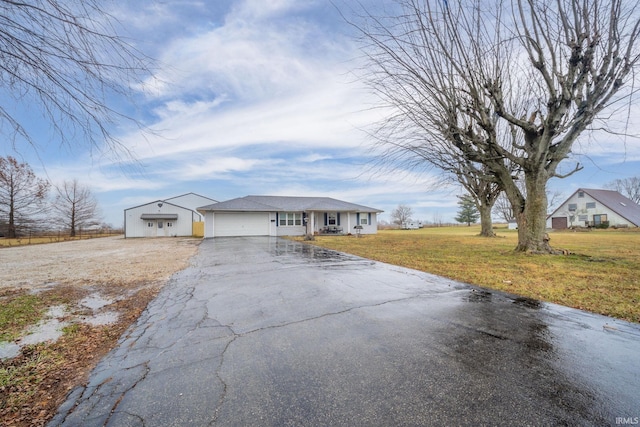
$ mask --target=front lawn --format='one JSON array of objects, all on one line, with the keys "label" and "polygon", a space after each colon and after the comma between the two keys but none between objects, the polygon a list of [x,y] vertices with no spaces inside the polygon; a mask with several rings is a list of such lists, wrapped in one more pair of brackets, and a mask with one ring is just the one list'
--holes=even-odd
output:
[{"label": "front lawn", "polygon": [[513,252],[517,242],[517,231],[497,228],[498,238],[479,238],[479,226],[427,228],[416,230],[380,230],[377,235],[356,236],[318,236],[310,243],[380,261],[428,272],[471,284],[586,310],[640,323],[640,232],[636,230],[597,230],[581,232],[564,231],[550,233],[553,248],[566,249],[570,255],[531,255]]}]

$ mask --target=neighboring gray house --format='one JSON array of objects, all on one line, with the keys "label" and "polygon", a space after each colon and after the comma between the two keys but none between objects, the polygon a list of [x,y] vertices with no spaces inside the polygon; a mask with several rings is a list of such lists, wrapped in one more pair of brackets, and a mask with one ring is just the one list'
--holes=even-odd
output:
[{"label": "neighboring gray house", "polygon": [[584,189],[580,188],[574,193],[550,215],[547,218],[547,228],[560,229],[575,227],[591,227],[606,223],[613,227],[640,227],[640,206],[618,192],[612,190]]},{"label": "neighboring gray house", "polygon": [[377,215],[381,210],[326,197],[247,196],[200,207],[197,209],[205,214],[205,238],[228,236],[291,236],[311,234],[345,234],[350,233],[375,234],[377,230]]},{"label": "neighboring gray house", "polygon": [[214,199],[198,195],[194,193],[188,193],[183,195],[162,200],[158,200],[142,205],[130,208],[124,210],[124,224],[125,238],[136,237],[158,237],[181,236],[194,236],[194,223],[205,221],[203,214],[195,210],[199,205],[216,203]]}]

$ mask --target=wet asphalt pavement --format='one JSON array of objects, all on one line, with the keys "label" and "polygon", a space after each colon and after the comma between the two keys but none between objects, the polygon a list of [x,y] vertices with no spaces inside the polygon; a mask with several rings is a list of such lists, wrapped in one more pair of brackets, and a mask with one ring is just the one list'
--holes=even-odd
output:
[{"label": "wet asphalt pavement", "polygon": [[121,339],[119,346],[101,361],[91,375],[87,386],[73,390],[49,426],[348,426],[511,425],[614,425],[639,423],[640,411],[640,326],[609,318],[475,288],[439,277],[281,239],[265,238],[221,238],[203,241],[189,268],[175,275],[139,319]]}]

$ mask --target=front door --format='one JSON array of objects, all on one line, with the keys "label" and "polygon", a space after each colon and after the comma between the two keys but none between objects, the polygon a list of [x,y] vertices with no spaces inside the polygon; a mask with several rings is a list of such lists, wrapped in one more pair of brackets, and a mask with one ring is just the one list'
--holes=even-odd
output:
[{"label": "front door", "polygon": [[165,235],[164,227],[164,223],[162,219],[158,219],[157,222],[157,236],[160,237],[164,237]]}]

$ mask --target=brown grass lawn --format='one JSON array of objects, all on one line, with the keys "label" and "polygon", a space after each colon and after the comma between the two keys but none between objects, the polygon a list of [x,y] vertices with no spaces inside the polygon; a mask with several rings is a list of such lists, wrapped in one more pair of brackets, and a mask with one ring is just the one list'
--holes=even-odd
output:
[{"label": "brown grass lawn", "polygon": [[317,236],[313,244],[384,262],[411,268],[480,286],[599,313],[635,322],[640,322],[640,232],[636,230],[595,230],[587,232],[556,232],[550,233],[553,248],[569,250],[570,255],[532,255],[513,252],[517,242],[517,231],[497,228],[498,238],[479,238],[479,227],[447,227],[412,230],[382,230],[376,235],[369,235],[358,238],[354,236]]}]

